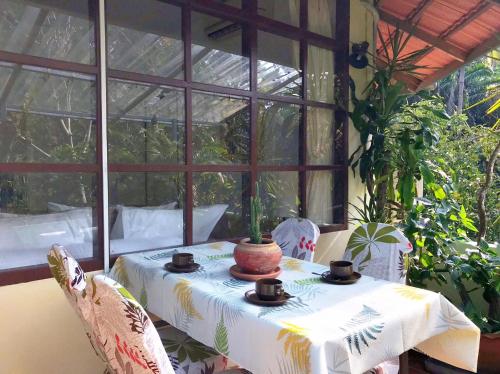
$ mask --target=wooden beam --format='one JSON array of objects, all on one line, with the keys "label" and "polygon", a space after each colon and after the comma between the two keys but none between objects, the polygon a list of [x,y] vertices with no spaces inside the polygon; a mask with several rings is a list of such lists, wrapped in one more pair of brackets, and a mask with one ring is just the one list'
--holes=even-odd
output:
[{"label": "wooden beam", "polygon": [[492,38],[485,42],[481,44],[470,52],[467,57],[463,63],[458,61],[452,62],[443,68],[430,75],[423,79],[417,88],[416,91],[426,88],[436,81],[443,78],[447,76],[454,71],[464,64],[474,60],[482,56],[487,53],[491,50],[496,48],[500,46],[500,33],[496,33]]},{"label": "wooden beam", "polygon": [[484,0],[479,3],[473,8],[451,25],[445,31],[440,34],[440,38],[444,39],[455,32],[465,27],[485,12],[490,9],[491,4],[488,1]]},{"label": "wooden beam", "polygon": [[401,29],[401,30],[411,34],[415,37],[429,44],[434,47],[439,49],[455,59],[456,61],[464,62],[467,56],[465,51],[446,41],[438,37],[436,37],[408,21],[402,20],[392,15],[381,9],[379,11],[380,19],[385,22]]}]

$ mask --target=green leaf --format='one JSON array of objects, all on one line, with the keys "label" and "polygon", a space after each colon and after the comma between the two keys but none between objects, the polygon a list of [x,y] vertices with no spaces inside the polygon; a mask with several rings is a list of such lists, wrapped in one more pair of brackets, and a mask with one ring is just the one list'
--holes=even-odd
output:
[{"label": "green leaf", "polygon": [[434,195],[437,199],[442,200],[445,198],[446,198],[446,194],[443,188],[439,186],[439,187],[433,190]]},{"label": "green leaf", "polygon": [[228,332],[226,327],[224,324],[224,319],[222,314],[221,318],[216,327],[214,346],[215,349],[222,354],[228,357],[229,353],[228,336]]},{"label": "green leaf", "polygon": [[387,243],[389,244],[394,243],[400,243],[400,241],[395,237],[391,235],[387,235],[382,237],[381,237],[377,239],[378,242]]}]

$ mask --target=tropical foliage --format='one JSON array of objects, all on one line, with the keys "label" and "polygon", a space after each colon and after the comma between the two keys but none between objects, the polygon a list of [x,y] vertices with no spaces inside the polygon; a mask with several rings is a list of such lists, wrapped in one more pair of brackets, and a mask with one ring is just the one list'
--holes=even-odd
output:
[{"label": "tropical foliage", "polygon": [[[500,284],[498,274],[498,258],[482,238],[493,241],[499,238],[498,174],[499,170],[495,163],[499,148],[498,115],[495,104],[498,99],[499,70],[495,64],[488,65],[484,58],[474,63],[464,69],[465,82],[455,82],[459,73],[440,82],[434,92],[422,92],[411,96],[395,78],[400,71],[410,74],[419,68],[415,63],[426,49],[406,55],[402,54],[407,39],[397,29],[387,41],[382,40],[381,62],[375,70],[374,77],[365,90],[363,99],[352,96],[353,110],[350,117],[360,134],[361,146],[351,155],[350,162],[353,169],[365,184],[367,193],[353,209],[353,219],[359,222],[388,222],[399,225],[414,246],[408,277],[413,286],[426,287],[429,281],[446,282],[448,274],[461,297],[461,308],[484,330],[498,329],[499,307]],[[471,278],[485,290],[483,296],[490,306],[489,317],[485,316],[471,301],[470,292],[474,290],[464,286]],[[472,252],[459,253],[454,244],[457,240],[466,241],[475,240],[478,244]],[[485,199],[484,205],[478,198],[478,190]],[[487,213],[481,215],[483,204]],[[396,66],[405,66],[403,70],[397,70]],[[481,221],[481,233],[477,227]]]}]

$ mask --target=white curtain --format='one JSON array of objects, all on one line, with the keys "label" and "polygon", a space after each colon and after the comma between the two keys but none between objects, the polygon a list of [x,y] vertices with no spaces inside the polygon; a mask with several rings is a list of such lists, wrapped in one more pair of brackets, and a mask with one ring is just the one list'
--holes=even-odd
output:
[{"label": "white curtain", "polygon": [[[311,107],[308,111],[307,122],[308,164],[332,165],[333,161],[334,113],[329,109]],[[332,51],[309,45],[308,58],[308,70],[307,74],[308,86],[308,96],[311,100],[333,103],[334,99],[334,57]],[[307,186],[307,216],[318,224],[325,224],[332,223],[333,185],[333,173],[329,171],[317,171],[308,173]],[[332,36],[334,15],[335,1],[323,0],[309,0],[309,20],[310,30],[328,36]]]}]

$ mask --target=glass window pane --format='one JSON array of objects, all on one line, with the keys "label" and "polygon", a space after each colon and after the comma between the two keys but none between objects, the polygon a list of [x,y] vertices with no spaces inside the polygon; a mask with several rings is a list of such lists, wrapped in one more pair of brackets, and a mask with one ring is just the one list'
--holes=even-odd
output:
[{"label": "glass window pane", "polygon": [[238,97],[234,97],[193,92],[192,99],[193,149],[193,162],[200,164],[240,164],[249,162],[250,132],[250,105],[249,100]]},{"label": "glass window pane", "polygon": [[221,173],[211,172],[193,173],[193,200],[194,204],[193,217],[193,242],[204,242],[208,240],[224,239],[248,236],[249,211],[250,177],[249,173],[233,172]]},{"label": "glass window pane", "polygon": [[336,224],[342,224],[344,220],[344,185],[345,179],[342,173],[338,173],[331,171],[311,171],[307,173],[307,217],[319,225]]},{"label": "glass window pane", "polygon": [[273,165],[298,165],[299,161],[299,141],[300,109],[299,105],[268,101],[259,101],[258,108],[258,124],[257,122],[258,139],[257,143],[258,147],[257,157],[260,164]]},{"label": "glass window pane", "polygon": [[273,230],[278,224],[287,218],[298,216],[300,202],[298,190],[299,186],[299,172],[262,172],[258,174],[258,179],[263,208],[263,215],[262,230],[269,232]]},{"label": "glass window pane", "polygon": [[300,17],[299,18],[300,11],[300,0],[290,0],[286,1],[280,0],[258,0],[258,14],[268,18],[295,26],[299,27]]},{"label": "glass window pane", "polygon": [[43,68],[0,63],[0,98],[5,99],[0,104],[0,126],[2,127],[0,139],[0,162],[95,163],[95,125],[96,97],[95,77],[86,75]]},{"label": "glass window pane", "polygon": [[336,0],[308,0],[308,27],[310,31],[329,37],[335,37],[336,13]]},{"label": "glass window pane", "polygon": [[2,0],[0,7],[0,49],[6,51],[87,64],[95,64],[95,45],[93,15],[89,6],[90,1],[72,0],[61,1],[53,0],[37,0],[33,1],[21,0]]},{"label": "glass window pane", "polygon": [[258,60],[257,75],[259,91],[271,94],[276,94],[301,97],[302,79],[300,68],[299,51],[299,42],[272,34],[259,31],[258,34],[258,50],[257,48]]},{"label": "glass window pane", "polygon": [[47,251],[55,242],[64,246],[77,258],[88,258],[96,256],[97,246],[96,179],[96,175],[90,174],[62,173],[34,173],[14,174],[0,173],[0,270],[4,269],[41,264],[46,264]]},{"label": "glass window pane", "polygon": [[183,244],[184,232],[183,210],[184,202],[184,173],[161,173],[131,172],[129,173],[110,173],[109,186],[110,254],[116,254],[137,251],[155,249]]},{"label": "glass window pane", "polygon": [[[108,64],[110,68],[165,77],[183,79],[183,64],[184,48],[181,33],[181,8],[155,0],[142,0],[139,5],[136,0],[106,0],[108,21],[107,30],[107,44]],[[140,6],[140,16],[138,16],[138,6]]]},{"label": "glass window pane", "polygon": [[334,125],[335,124],[334,111],[326,108],[312,107],[308,107],[307,122],[307,164],[325,165],[329,165],[333,164]]},{"label": "glass window pane", "polygon": [[204,14],[192,12],[192,70],[193,81],[206,83],[240,89],[249,89],[249,62],[248,53],[243,50],[243,38],[244,34],[242,25]]},{"label": "glass window pane", "polygon": [[143,84],[114,80],[109,80],[108,87],[108,150],[110,162],[131,163],[184,163],[184,135],[185,121],[184,90],[164,86]]},{"label": "glass window pane", "polygon": [[307,81],[307,98],[311,100],[330,103],[334,103],[334,56],[332,50],[323,49],[309,44],[308,50]]}]

